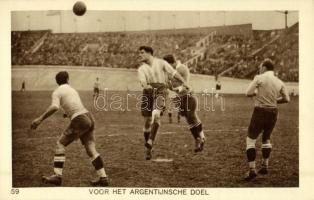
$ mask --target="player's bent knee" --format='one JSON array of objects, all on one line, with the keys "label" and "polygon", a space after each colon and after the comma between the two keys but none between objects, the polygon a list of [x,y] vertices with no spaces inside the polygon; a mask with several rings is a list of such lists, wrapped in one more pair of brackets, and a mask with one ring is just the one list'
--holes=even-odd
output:
[{"label": "player's bent knee", "polygon": [[154,109],[152,113],[152,118],[153,118],[152,122],[155,123],[161,124],[160,123],[160,119],[161,111],[157,109]]},{"label": "player's bent knee", "polygon": [[65,152],[65,146],[58,141],[57,140],[56,150],[56,154],[64,154]]},{"label": "player's bent knee", "polygon": [[196,114],[195,112],[188,112],[186,116],[186,120],[187,122],[190,126],[194,126],[198,125],[201,121],[200,120]]},{"label": "player's bent knee", "polygon": [[145,125],[143,128],[143,132],[151,132],[151,126],[146,127]]},{"label": "player's bent knee", "polygon": [[145,117],[145,125],[144,125],[146,129],[150,128],[150,126],[152,122],[152,117]]},{"label": "player's bent knee", "polygon": [[199,125],[200,123],[201,125],[201,122],[198,118],[194,117],[192,118],[187,118],[187,123],[188,123],[190,128],[193,127],[195,127]]},{"label": "player's bent knee", "polygon": [[99,156],[99,154],[96,149],[95,144],[94,142],[88,142],[84,144],[84,146],[86,150],[87,155],[92,158],[97,157],[98,154]]},{"label": "player's bent knee", "polygon": [[253,148],[255,148],[256,139],[252,139],[249,137],[247,137],[246,140],[246,150]]}]

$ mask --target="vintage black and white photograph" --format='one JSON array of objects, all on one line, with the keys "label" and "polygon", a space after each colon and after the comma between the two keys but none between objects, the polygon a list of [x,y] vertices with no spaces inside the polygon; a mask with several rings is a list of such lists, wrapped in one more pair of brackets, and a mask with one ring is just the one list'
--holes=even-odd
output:
[{"label": "vintage black and white photograph", "polygon": [[1,182],[0,199],[31,199],[33,191],[41,198],[47,195],[47,199],[60,199],[67,196],[72,199],[93,198],[114,199],[131,198],[172,198],[219,199],[227,196],[229,191],[239,198],[242,190],[246,199],[251,196],[279,198],[280,194],[297,199],[309,198],[311,192],[308,187],[313,179],[313,159],[309,157],[314,151],[309,144],[312,138],[310,124],[312,105],[310,99],[311,72],[309,60],[311,45],[304,40],[313,32],[309,27],[310,3],[288,4],[268,4],[244,5],[245,0],[238,4],[218,6],[200,1],[197,5],[182,1],[182,5],[162,2],[125,4],[121,2],[71,1],[62,4],[58,1],[52,2],[31,0],[28,4],[21,0],[11,4],[0,2],[4,20],[1,26],[3,38],[1,54],[1,84],[4,89],[4,112],[1,128],[1,159],[5,164],[0,169]]},{"label": "vintage black and white photograph", "polygon": [[240,11],[122,11],[90,10],[85,2],[76,2],[70,10],[11,11],[12,117],[12,187],[49,187],[53,186],[70,187],[193,187],[299,187],[299,12],[294,10]]}]

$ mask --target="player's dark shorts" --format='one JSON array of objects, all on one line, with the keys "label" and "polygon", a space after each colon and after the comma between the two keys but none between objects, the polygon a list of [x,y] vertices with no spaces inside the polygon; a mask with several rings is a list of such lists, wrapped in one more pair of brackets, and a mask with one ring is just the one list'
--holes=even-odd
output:
[{"label": "player's dark shorts", "polygon": [[191,93],[181,96],[178,96],[173,99],[173,103],[174,102],[177,109],[179,109],[180,116],[181,115],[187,117],[189,113],[195,113],[197,108],[197,100],[195,96]]},{"label": "player's dark shorts", "polygon": [[255,107],[252,115],[250,124],[248,130],[248,136],[252,139],[256,139],[259,135],[262,131],[263,133],[262,138],[263,142],[269,139],[277,120],[278,110],[277,108],[267,108]]},{"label": "player's dark shorts", "polygon": [[162,85],[156,85],[154,88],[150,89],[145,89],[143,90],[143,94],[141,100],[141,112],[142,116],[147,117],[152,116],[152,112],[154,109],[158,109],[163,111],[165,110],[166,100],[167,94],[168,92],[166,87]]},{"label": "player's dark shorts", "polygon": [[59,138],[59,142],[65,146],[69,145],[71,143],[75,140],[79,138],[80,138],[81,142],[83,145],[90,141],[95,141],[94,133],[94,129],[95,123],[93,117],[90,113],[85,113],[75,117],[75,118],[71,120],[70,124],[62,135],[60,139]]},{"label": "player's dark shorts", "polygon": [[99,88],[94,88],[94,94],[99,94]]}]

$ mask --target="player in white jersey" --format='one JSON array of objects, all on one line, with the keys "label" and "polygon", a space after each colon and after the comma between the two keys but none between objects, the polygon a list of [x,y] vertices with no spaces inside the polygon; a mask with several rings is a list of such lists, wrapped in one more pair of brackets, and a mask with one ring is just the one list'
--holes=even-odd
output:
[{"label": "player in white jersey", "polygon": [[141,85],[143,89],[143,94],[141,104],[141,112],[145,120],[143,129],[144,133],[145,145],[147,149],[146,154],[146,159],[149,160],[151,159],[151,152],[156,135],[160,125],[160,117],[165,108],[165,102],[167,91],[167,87],[168,75],[184,84],[183,85],[187,87],[184,79],[177,73],[175,69],[165,61],[161,59],[157,58],[153,56],[153,48],[146,46],[141,46],[139,49],[139,56],[142,63],[138,70],[138,77]]},{"label": "player in white jersey", "polygon": [[61,108],[63,109],[67,117],[69,117],[71,121],[68,127],[57,141],[54,159],[54,174],[51,176],[43,176],[43,182],[60,186],[62,183],[62,173],[65,160],[65,147],[67,146],[75,140],[79,138],[84,146],[87,154],[90,158],[93,165],[99,177],[99,179],[95,181],[91,181],[91,186],[108,186],[108,179],[106,175],[102,158],[95,148],[94,126],[94,120],[91,114],[85,108],[82,103],[78,92],[69,85],[69,76],[66,71],[62,71],[56,74],[56,81],[59,86],[52,94],[52,103],[45,112],[31,123],[31,129],[36,129],[44,120],[52,115]]},{"label": "player in white jersey", "polygon": [[270,141],[270,137],[273,130],[275,126],[277,120],[278,112],[277,104],[288,103],[290,100],[287,90],[283,82],[274,75],[274,65],[272,61],[268,59],[264,60],[259,67],[260,74],[256,76],[249,86],[246,93],[248,97],[254,97],[255,103],[255,107],[253,112],[248,130],[248,134],[246,140],[246,153],[249,166],[249,171],[244,179],[248,181],[254,179],[257,175],[255,168],[255,164],[256,152],[255,146],[256,140],[262,132],[262,166],[258,173],[261,174],[268,174],[268,164],[272,146]]},{"label": "player in white jersey", "polygon": [[[172,100],[176,103],[181,115],[185,117],[190,129],[191,133],[195,140],[195,147],[194,151],[199,152],[203,150],[205,139],[204,133],[202,127],[202,123],[198,116],[196,112],[197,105],[198,103],[197,99],[192,92],[191,89],[187,89],[179,82],[173,79],[170,80],[171,85],[169,88],[177,93],[177,97]],[[183,77],[188,85],[190,77],[190,72],[187,66],[182,64],[178,61],[176,61],[173,55],[167,55],[163,58]]]}]

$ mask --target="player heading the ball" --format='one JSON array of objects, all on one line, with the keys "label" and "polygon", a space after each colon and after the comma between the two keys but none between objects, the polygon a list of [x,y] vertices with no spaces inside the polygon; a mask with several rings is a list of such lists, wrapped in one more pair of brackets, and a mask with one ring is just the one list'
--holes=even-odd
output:
[{"label": "player heading the ball", "polygon": [[164,60],[157,58],[153,56],[153,49],[148,46],[142,46],[138,48],[139,53],[139,57],[141,64],[138,70],[138,77],[141,85],[143,89],[143,94],[141,104],[141,112],[144,119],[144,129],[143,127],[145,143],[146,151],[146,159],[150,161],[154,141],[158,131],[160,124],[160,118],[162,113],[165,109],[165,101],[167,93],[167,81],[169,76],[181,82],[184,86],[188,88],[186,82],[180,74],[168,63]]}]

